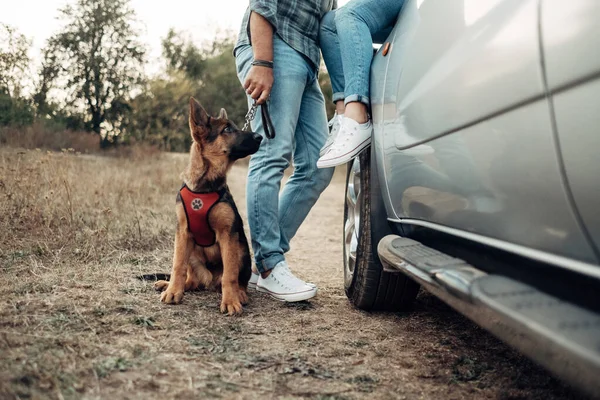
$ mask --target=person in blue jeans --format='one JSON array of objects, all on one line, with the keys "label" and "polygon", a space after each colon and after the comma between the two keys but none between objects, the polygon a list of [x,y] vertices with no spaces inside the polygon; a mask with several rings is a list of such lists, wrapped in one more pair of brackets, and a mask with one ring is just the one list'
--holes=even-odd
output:
[{"label": "person in blue jeans", "polygon": [[370,69],[373,56],[373,42],[382,43],[389,35],[404,3],[404,0],[352,0],[340,8],[329,12],[322,18],[319,38],[323,57],[330,76],[333,90],[333,100],[336,106],[336,114],[332,122],[332,128],[328,139],[320,152],[321,156],[317,163],[319,168],[327,168],[347,163],[370,144],[373,127],[369,115],[370,99],[369,95]]},{"label": "person in blue jeans", "polygon": [[[333,176],[333,169],[317,169],[316,162],[329,133],[324,99],[318,83],[318,71],[320,60],[318,41],[320,20],[325,13],[336,6],[335,0],[251,0],[243,21],[238,40],[234,50],[238,77],[248,95],[249,107],[255,100],[259,105],[267,102],[276,135],[274,139],[264,138],[258,151],[250,159],[247,186],[247,198],[248,218],[255,261],[261,276],[252,275],[251,283],[256,282],[257,289],[283,301],[300,301],[315,297],[317,289],[314,285],[303,281],[292,274],[284,254],[290,250],[290,241]],[[293,160],[294,172],[280,193],[284,171]],[[252,131],[265,135],[260,113],[252,123]]]}]

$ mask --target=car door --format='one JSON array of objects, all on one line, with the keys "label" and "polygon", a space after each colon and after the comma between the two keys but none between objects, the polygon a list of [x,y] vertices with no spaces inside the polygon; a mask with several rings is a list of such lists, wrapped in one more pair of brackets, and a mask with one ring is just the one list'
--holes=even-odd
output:
[{"label": "car door", "polygon": [[376,125],[374,145],[379,153],[377,170],[381,181],[388,183],[384,199],[389,216],[403,222],[472,234],[515,245],[596,263],[596,259],[570,205],[562,176],[553,134],[551,114],[544,84],[540,47],[538,0],[409,0],[392,34],[382,96],[374,98],[373,113]]}]

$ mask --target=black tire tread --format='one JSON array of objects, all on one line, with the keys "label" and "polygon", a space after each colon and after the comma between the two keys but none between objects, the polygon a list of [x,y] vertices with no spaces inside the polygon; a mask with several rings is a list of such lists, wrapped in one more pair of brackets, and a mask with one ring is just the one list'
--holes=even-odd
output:
[{"label": "black tire tread", "polygon": [[419,285],[403,274],[392,274],[384,271],[377,255],[373,254],[371,225],[370,221],[371,213],[370,182],[370,152],[366,151],[360,154],[361,170],[361,191],[365,194],[363,198],[363,208],[361,215],[359,238],[354,275],[350,286],[346,288],[346,293],[351,302],[359,309],[368,310],[403,311],[411,308],[419,289]]}]

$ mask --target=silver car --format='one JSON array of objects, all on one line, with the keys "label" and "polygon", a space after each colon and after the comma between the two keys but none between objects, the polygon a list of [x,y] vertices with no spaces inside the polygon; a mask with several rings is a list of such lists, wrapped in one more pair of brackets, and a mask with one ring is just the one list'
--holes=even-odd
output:
[{"label": "silver car", "polygon": [[387,42],[377,52],[372,67],[371,99],[375,129],[372,147],[349,164],[345,208],[344,245],[345,290],[352,303],[362,309],[402,310],[410,307],[421,286],[569,382],[600,397],[600,99],[600,0],[408,0]]}]

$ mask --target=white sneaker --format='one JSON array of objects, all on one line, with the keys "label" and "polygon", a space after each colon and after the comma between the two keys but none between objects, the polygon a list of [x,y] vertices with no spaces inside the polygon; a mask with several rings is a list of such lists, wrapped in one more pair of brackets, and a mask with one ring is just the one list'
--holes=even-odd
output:
[{"label": "white sneaker", "polygon": [[333,167],[344,164],[354,158],[364,149],[370,145],[373,126],[370,120],[362,125],[350,118],[342,118],[339,131],[329,151],[317,161],[317,168],[326,168]]},{"label": "white sneaker", "polygon": [[252,270],[251,276],[249,281],[248,284],[248,289],[256,290],[257,288],[257,283],[260,276],[260,275],[254,272],[254,270]]},{"label": "white sneaker", "polygon": [[341,122],[343,118],[343,114],[338,115],[336,112],[332,119],[329,121],[329,125],[330,131],[326,142],[320,151],[320,157],[327,153],[336,138],[340,128]]},{"label": "white sneaker", "polygon": [[317,292],[317,288],[306,283],[293,275],[286,266],[284,261],[275,266],[267,278],[259,277],[257,284],[257,291],[265,293],[278,300],[288,302],[295,302],[307,300],[314,297]]},{"label": "white sneaker", "polygon": [[[277,264],[279,266],[283,268],[284,268],[285,272],[290,275],[295,279],[298,279],[293,274],[286,261],[285,260]],[[316,288],[316,285],[312,283],[307,282],[303,282],[307,285]]]},{"label": "white sneaker", "polygon": [[[257,284],[259,277],[260,279],[260,274],[255,272],[253,269],[251,275],[249,282],[248,283],[248,288],[253,290],[257,290]],[[288,264],[284,261],[277,265],[279,265],[284,268],[288,272],[293,275],[288,265]],[[316,287],[316,285],[312,283],[306,282],[305,281],[306,285],[313,287]]]}]

